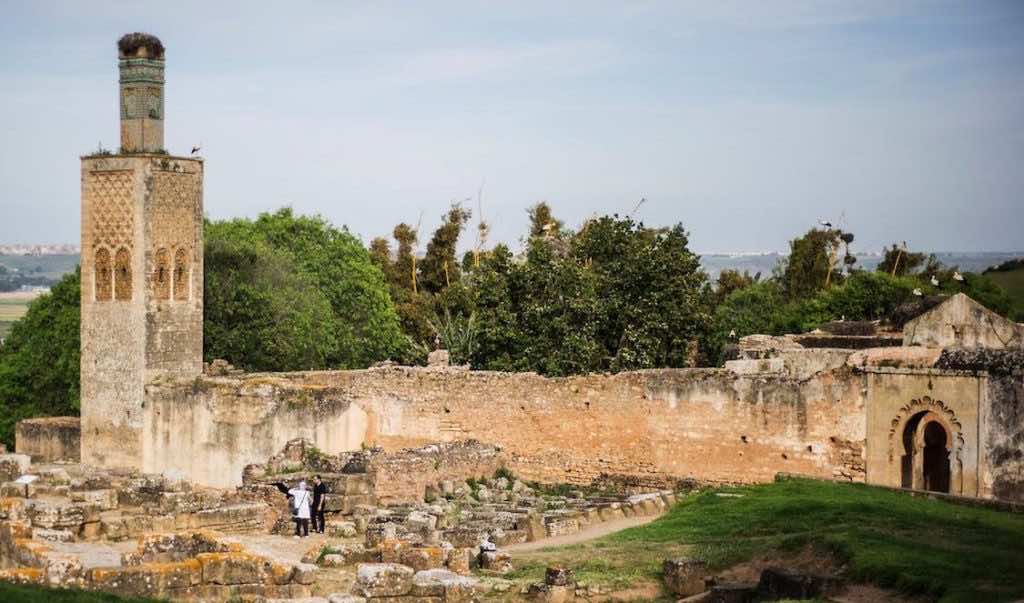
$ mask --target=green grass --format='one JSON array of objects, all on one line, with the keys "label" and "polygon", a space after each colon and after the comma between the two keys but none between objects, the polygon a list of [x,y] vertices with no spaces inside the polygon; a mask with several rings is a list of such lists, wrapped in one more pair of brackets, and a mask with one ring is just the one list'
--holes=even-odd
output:
[{"label": "green grass", "polygon": [[26,299],[0,299],[0,322],[12,322],[22,317],[27,311],[30,300]]},{"label": "green grass", "polygon": [[5,337],[9,332],[14,322],[22,317],[27,311],[30,300],[26,299],[0,299],[0,337]]},{"label": "green grass", "polygon": [[[705,492],[687,497],[663,517],[647,525],[626,530],[587,543],[526,554],[520,561],[517,578],[539,579],[546,564],[557,562],[573,568],[581,580],[620,586],[643,581],[659,580],[662,559],[683,554],[705,559],[716,571],[759,556],[780,557],[812,548],[844,564],[847,579],[946,601],[1006,601],[1024,597],[1024,516],[924,499],[869,486],[794,479],[770,484]],[[741,497],[718,497],[715,492],[731,492]]]},{"label": "green grass", "polygon": [[1024,316],[1024,267],[1006,271],[996,271],[986,272],[985,275],[989,277],[1004,289],[1005,289],[1012,299],[1018,316]]},{"label": "green grass", "polygon": [[110,594],[76,590],[56,589],[28,586],[22,586],[0,583],[0,601],[7,603],[161,603],[157,599],[123,598]]}]

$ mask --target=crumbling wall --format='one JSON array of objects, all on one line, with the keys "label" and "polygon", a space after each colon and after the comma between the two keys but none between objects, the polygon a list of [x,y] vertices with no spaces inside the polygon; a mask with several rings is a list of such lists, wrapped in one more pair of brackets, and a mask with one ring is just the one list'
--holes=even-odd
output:
[{"label": "crumbling wall", "polygon": [[34,462],[44,462],[63,461],[80,462],[81,423],[79,417],[44,417],[18,421],[16,429],[16,453],[30,455]]},{"label": "crumbling wall", "polygon": [[462,482],[467,478],[490,477],[501,467],[505,466],[506,461],[500,449],[474,440],[434,444],[418,448],[402,450],[387,454],[372,454],[368,456],[367,471],[373,485],[373,491],[381,505],[419,501],[423,499],[427,486],[445,481]]},{"label": "crumbling wall", "polygon": [[865,442],[862,376],[842,367],[797,377],[787,371],[739,375],[724,369],[667,369],[553,379],[534,374],[385,367],[358,371],[332,371],[185,380],[167,379],[147,386],[146,471],[171,471],[202,483],[221,486],[238,484],[246,464],[264,461],[295,437],[304,437],[329,454],[374,445],[390,450],[471,439],[503,448],[510,468],[525,479],[584,484],[617,481],[648,488],[672,485],[685,478],[716,482],[768,481],[779,471],[863,480],[863,464],[854,451]]},{"label": "crumbling wall", "polygon": [[205,377],[187,380],[159,379],[147,384],[142,466],[142,471],[186,478],[200,484],[219,487],[239,486],[245,465],[264,461],[284,448],[288,441],[298,438],[306,438],[323,452],[332,454],[361,448],[366,430],[366,415],[362,409],[323,387],[294,385],[284,380],[256,376],[244,379]]}]

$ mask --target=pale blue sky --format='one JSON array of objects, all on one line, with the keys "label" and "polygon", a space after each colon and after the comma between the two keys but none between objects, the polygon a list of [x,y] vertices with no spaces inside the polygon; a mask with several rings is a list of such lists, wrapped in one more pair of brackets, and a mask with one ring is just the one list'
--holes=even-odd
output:
[{"label": "pale blue sky", "polygon": [[482,181],[484,218],[494,223],[492,239],[517,243],[526,225],[525,206],[546,199],[570,226],[595,213],[628,212],[645,196],[637,215],[651,224],[684,223],[700,251],[777,250],[821,217],[840,220],[857,235],[856,249],[870,251],[896,239],[929,250],[1024,250],[1024,2],[411,2],[58,2],[0,1],[0,243],[77,242],[79,223],[78,155],[118,143],[116,40],[125,31],[149,31],[167,46],[167,148],[180,154],[201,141],[207,161],[205,203],[209,217],[249,216],[287,204],[302,212],[318,212],[367,240],[423,213],[423,231],[433,229],[450,200],[475,197]]}]

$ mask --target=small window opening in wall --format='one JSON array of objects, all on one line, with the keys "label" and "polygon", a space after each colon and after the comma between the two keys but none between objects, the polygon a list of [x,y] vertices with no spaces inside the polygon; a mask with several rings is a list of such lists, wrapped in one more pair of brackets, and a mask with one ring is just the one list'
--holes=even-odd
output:
[{"label": "small window opening in wall", "polygon": [[813,447],[812,445],[808,445],[806,448],[808,453],[813,453]]},{"label": "small window opening in wall", "polygon": [[156,299],[165,300],[170,298],[170,286],[169,255],[167,249],[161,248],[155,252],[155,260],[156,268],[154,276],[154,295]]},{"label": "small window opening in wall", "polygon": [[95,254],[95,299],[98,301],[107,301],[111,299],[112,295],[112,284],[113,276],[111,268],[110,255],[108,250],[104,248],[98,248]]},{"label": "small window opening in wall", "polygon": [[131,300],[132,296],[132,277],[130,263],[130,256],[129,252],[126,248],[122,248],[117,251],[114,262],[115,266],[114,293],[115,299],[122,301]]},{"label": "small window opening in wall", "polygon": [[747,435],[741,435],[741,437],[740,438],[743,443],[749,443],[749,440]]},{"label": "small window opening in wall", "polygon": [[189,274],[188,257],[188,253],[185,248],[178,248],[175,253],[174,260],[174,300],[187,300],[189,296],[189,287],[188,278]]}]

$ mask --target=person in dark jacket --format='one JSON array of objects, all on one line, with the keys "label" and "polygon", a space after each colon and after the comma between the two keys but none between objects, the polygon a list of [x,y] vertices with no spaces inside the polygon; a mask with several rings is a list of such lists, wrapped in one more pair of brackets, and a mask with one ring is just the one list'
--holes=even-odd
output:
[{"label": "person in dark jacket", "polygon": [[312,516],[313,520],[313,528],[315,532],[325,533],[325,513],[324,509],[327,490],[326,485],[322,480],[320,475],[315,475],[314,480]]}]

